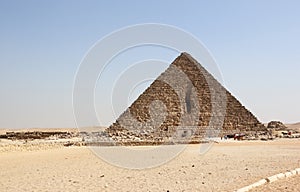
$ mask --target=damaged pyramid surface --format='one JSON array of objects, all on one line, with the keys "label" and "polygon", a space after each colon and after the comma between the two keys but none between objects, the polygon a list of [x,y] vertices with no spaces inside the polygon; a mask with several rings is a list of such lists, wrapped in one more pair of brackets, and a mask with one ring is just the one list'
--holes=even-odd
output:
[{"label": "damaged pyramid surface", "polygon": [[175,138],[182,137],[193,138],[216,137],[225,134],[258,130],[262,130],[264,127],[252,113],[248,110],[233,96],[205,69],[193,58],[188,53],[181,53],[172,63],[137,99],[107,130],[108,134],[116,140],[147,141],[161,141],[167,138]]}]

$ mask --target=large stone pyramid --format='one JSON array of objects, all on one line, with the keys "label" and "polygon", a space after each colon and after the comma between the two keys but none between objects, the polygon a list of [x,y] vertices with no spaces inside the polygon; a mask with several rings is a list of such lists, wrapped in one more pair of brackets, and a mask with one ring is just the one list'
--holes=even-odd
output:
[{"label": "large stone pyramid", "polygon": [[138,98],[107,130],[110,135],[131,138],[128,135],[143,139],[150,139],[174,137],[181,131],[185,129],[193,130],[189,133],[196,137],[217,136],[224,134],[238,132],[244,132],[254,130],[258,130],[264,127],[252,113],[248,110],[233,96],[206,70],[194,59],[188,53],[181,53],[172,63]]}]

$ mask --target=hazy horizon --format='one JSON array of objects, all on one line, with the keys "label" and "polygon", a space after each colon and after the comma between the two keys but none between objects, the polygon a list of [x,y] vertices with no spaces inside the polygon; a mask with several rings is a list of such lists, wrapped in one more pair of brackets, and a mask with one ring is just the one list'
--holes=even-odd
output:
[{"label": "hazy horizon", "polygon": [[[300,91],[299,86],[300,54],[300,14],[298,10],[300,2],[296,1],[209,1],[188,1],[184,4],[172,1],[153,1],[149,2],[135,1],[126,2],[112,1],[103,3],[99,1],[56,1],[42,2],[31,0],[27,1],[0,1],[0,22],[1,26],[0,35],[1,42],[0,47],[0,84],[1,88],[0,105],[0,128],[71,128],[76,127],[72,106],[72,94],[74,79],[78,68],[87,51],[100,39],[114,31],[132,25],[146,23],[160,23],[178,27],[192,34],[197,38],[208,48],[215,59],[221,73],[224,86],[248,109],[264,124],[272,120],[278,120],[288,124],[300,122]],[[129,66],[138,59],[155,58],[165,62],[151,70],[155,64],[151,65],[147,71],[155,76],[164,70],[179,54],[173,51],[144,48],[138,52],[134,51],[128,55],[115,60],[115,66],[108,75],[117,75],[118,70]],[[105,103],[106,107],[97,107],[97,113],[107,120],[104,125],[95,123],[90,126],[107,126],[115,119],[108,110],[109,103]],[[119,107],[115,115],[117,115],[149,85],[150,80],[134,90],[128,102]],[[99,99],[103,92],[100,87],[95,88],[95,107],[102,103]],[[135,60],[130,58],[136,53]]]}]

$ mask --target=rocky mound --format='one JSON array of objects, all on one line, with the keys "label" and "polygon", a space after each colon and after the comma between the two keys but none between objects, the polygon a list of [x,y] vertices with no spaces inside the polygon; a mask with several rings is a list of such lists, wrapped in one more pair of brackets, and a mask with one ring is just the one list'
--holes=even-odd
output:
[{"label": "rocky mound", "polygon": [[287,128],[282,122],[278,121],[272,121],[268,123],[267,128],[278,129],[286,129]]}]

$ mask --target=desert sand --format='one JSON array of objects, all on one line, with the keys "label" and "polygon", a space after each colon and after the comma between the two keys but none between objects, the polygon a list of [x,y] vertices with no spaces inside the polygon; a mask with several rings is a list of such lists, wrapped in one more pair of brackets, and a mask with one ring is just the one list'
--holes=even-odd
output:
[{"label": "desert sand", "polygon": [[[158,167],[148,169],[136,170],[121,168],[110,164],[102,160],[98,157],[87,147],[64,147],[60,145],[47,147],[38,147],[21,150],[2,150],[0,157],[0,191],[171,191],[233,191],[267,177],[275,174],[300,167],[300,139],[280,139],[272,141],[249,141],[229,142],[215,143],[208,152],[202,155],[199,152],[200,145],[189,145],[184,151],[171,161]],[[270,191],[269,189],[281,189],[279,191],[285,191],[282,188],[284,181],[280,181],[277,183],[267,184],[270,186],[262,186],[261,190]],[[289,189],[298,189],[294,187],[299,187],[299,175],[294,178],[287,178]],[[20,144],[19,148],[24,147]]]}]

